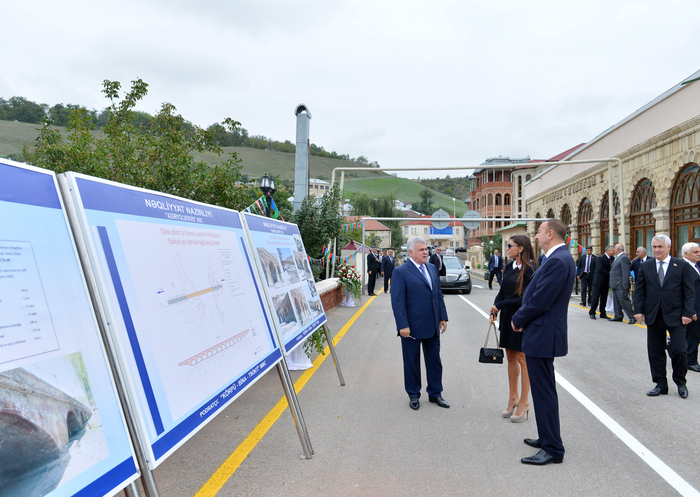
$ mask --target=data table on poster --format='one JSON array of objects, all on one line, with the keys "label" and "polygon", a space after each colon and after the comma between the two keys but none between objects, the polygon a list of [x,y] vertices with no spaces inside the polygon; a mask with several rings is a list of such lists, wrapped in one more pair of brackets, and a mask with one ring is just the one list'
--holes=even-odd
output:
[{"label": "data table on poster", "polygon": [[245,234],[237,212],[70,173],[65,177],[71,188],[82,231],[91,253],[91,261],[101,285],[101,294],[110,315],[111,331],[120,347],[120,356],[131,373],[131,394],[135,399],[145,440],[153,455],[153,468],[281,359],[281,351],[257,281]]},{"label": "data table on poster", "polygon": [[244,212],[243,216],[249,231],[263,283],[266,287],[270,306],[274,318],[282,335],[286,354],[302,343],[305,338],[326,322],[326,315],[316,288],[313,275],[298,227],[294,224],[250,214]]},{"label": "data table on poster", "polygon": [[0,495],[44,495],[52,497],[64,497],[76,495],[113,495],[139,476],[126,425],[62,202],[55,175],[51,172],[9,161],[0,160],[0,218],[3,222],[0,237],[0,398],[3,414],[0,418]]}]

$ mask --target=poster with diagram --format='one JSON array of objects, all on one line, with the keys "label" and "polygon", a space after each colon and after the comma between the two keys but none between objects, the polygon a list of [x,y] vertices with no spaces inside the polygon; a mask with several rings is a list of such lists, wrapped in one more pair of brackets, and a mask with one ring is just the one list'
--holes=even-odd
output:
[{"label": "poster with diagram", "polygon": [[139,476],[135,459],[102,341],[64,210],[55,176],[52,172],[0,159],[0,216],[2,223],[0,234],[0,496],[31,496],[114,495]]},{"label": "poster with diagram", "polygon": [[286,354],[290,352],[301,343],[311,333],[326,322],[326,316],[317,291],[308,258],[297,225],[247,213],[243,214],[253,244],[255,259],[259,266],[271,305],[273,316],[283,337]]},{"label": "poster with diagram", "polygon": [[131,391],[140,414],[144,443],[152,451],[154,468],[281,359],[281,351],[263,302],[262,290],[256,281],[253,262],[237,212],[75,174],[68,173],[64,179],[71,191],[79,222],[100,287],[100,295],[109,315],[110,329],[131,378]]}]

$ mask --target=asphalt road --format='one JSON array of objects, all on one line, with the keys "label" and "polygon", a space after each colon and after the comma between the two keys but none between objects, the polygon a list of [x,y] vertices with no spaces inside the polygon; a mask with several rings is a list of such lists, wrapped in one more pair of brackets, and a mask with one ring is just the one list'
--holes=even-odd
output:
[{"label": "asphalt road", "polygon": [[[248,437],[284,394],[276,373],[272,370],[154,471],[162,497],[201,495],[240,496],[338,496],[591,495],[699,495],[700,374],[688,372],[689,399],[681,399],[672,386],[669,395],[651,398],[644,395],[651,387],[644,326],[590,320],[586,310],[573,302],[569,309],[569,356],[555,359],[565,455],[564,464],[539,467],[521,465],[520,459],[537,451],[521,443],[524,437],[537,438],[534,407],[527,422],[517,425],[500,416],[508,397],[506,366],[478,364],[479,349],[483,344],[489,321],[476,308],[488,311],[497,292],[475,277],[472,295],[445,294],[449,323],[442,340],[444,398],[453,406],[446,410],[429,403],[424,392],[419,411],[411,411],[403,386],[401,354],[388,294],[362,298],[369,304],[336,346],[347,386],[340,386],[330,357],[314,373],[298,395],[315,452],[311,460],[303,460],[301,446],[287,409],[256,442]],[[214,486],[209,479],[244,441],[253,449]],[[331,331],[338,332],[361,308],[333,308],[328,314]]]}]

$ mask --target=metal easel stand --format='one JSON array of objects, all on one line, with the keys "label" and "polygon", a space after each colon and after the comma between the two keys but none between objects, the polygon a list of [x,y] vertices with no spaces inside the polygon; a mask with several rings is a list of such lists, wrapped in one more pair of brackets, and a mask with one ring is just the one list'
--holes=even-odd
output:
[{"label": "metal easel stand", "polygon": [[334,363],[339,379],[341,386],[345,386],[345,382],[339,363],[335,350],[333,343],[333,339],[331,335],[330,331],[326,323],[324,322],[323,327],[328,345],[333,359]]},{"label": "metal easel stand", "polygon": [[314,452],[311,443],[295,391],[293,382],[287,366],[286,360],[283,355],[281,360],[276,367],[287,398],[289,408],[300,440],[304,454],[302,455],[302,459],[311,459]]}]

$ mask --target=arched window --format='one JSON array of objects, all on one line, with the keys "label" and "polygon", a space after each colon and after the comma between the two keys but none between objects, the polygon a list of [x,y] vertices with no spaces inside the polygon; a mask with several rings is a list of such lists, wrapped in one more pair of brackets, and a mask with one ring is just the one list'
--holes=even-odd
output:
[{"label": "arched window", "polygon": [[525,179],[527,183],[527,181],[530,181],[531,177],[531,175],[529,174],[527,174]]},{"label": "arched window", "polygon": [[679,172],[676,178],[671,199],[671,210],[673,247],[677,256],[681,257],[680,252],[682,245],[690,241],[700,243],[700,167],[696,164],[689,164]]},{"label": "arched window", "polygon": [[490,194],[488,196],[488,206],[492,206],[493,204],[493,196],[494,195]]},{"label": "arched window", "polygon": [[511,195],[506,193],[503,197],[503,204],[506,206],[510,206],[511,204]]},{"label": "arched window", "polygon": [[547,218],[552,219],[556,217],[554,212],[553,209],[550,208],[548,211],[547,216]]},{"label": "arched window", "polygon": [[495,205],[497,206],[501,206],[502,204],[502,199],[501,194],[496,194],[495,197]]},{"label": "arched window", "polygon": [[[605,192],[601,205],[601,213],[600,217],[601,221],[601,253],[603,253],[606,246],[610,245],[613,243],[617,243],[619,234],[617,219],[614,219],[613,228],[615,233],[612,243],[610,239],[610,233],[608,219],[609,215],[608,192]],[[618,215],[620,212],[620,207],[617,192],[613,190],[613,207],[614,211],[613,215]]]},{"label": "arched window", "polygon": [[651,210],[656,207],[656,199],[654,186],[650,180],[645,178],[640,181],[635,188],[632,198],[630,220],[631,231],[635,245],[630,248],[630,252],[637,247],[642,246],[646,247],[649,252],[651,249],[651,244],[655,231],[655,222]]},{"label": "arched window", "polygon": [[584,198],[579,206],[578,213],[578,241],[581,246],[586,247],[591,245],[591,231],[590,222],[593,217],[593,210],[589,198]]},{"label": "arched window", "polygon": [[565,204],[562,209],[560,218],[561,220],[565,225],[567,229],[567,233],[569,231],[569,227],[572,222],[572,218],[571,211],[568,205],[569,204]]}]

